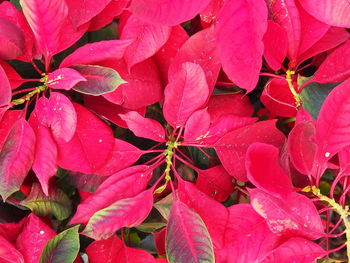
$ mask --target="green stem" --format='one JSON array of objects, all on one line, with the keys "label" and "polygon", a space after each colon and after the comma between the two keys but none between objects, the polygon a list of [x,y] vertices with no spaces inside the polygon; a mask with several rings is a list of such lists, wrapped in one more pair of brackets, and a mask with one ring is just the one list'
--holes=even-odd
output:
[{"label": "green stem", "polygon": [[347,255],[348,259],[348,263],[350,263],[350,231],[349,210],[349,206],[347,206],[343,207],[339,204],[333,199],[321,194],[320,189],[319,189],[315,186],[308,186],[302,189],[303,192],[311,192],[321,200],[319,201],[323,201],[329,204],[335,212],[339,214],[343,222],[345,227],[346,239]]}]

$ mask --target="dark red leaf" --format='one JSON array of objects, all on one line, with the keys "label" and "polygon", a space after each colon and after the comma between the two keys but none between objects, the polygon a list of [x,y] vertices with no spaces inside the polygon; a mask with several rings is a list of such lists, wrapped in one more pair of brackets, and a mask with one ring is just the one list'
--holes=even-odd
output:
[{"label": "dark red leaf", "polygon": [[11,99],[12,95],[11,88],[10,84],[5,72],[1,66],[0,67],[0,95],[1,93],[0,102],[0,122],[2,118],[4,113],[11,107]]},{"label": "dark red leaf", "polygon": [[6,263],[25,263],[23,256],[11,243],[1,236],[0,237],[0,248],[1,246],[0,255],[0,261]]}]

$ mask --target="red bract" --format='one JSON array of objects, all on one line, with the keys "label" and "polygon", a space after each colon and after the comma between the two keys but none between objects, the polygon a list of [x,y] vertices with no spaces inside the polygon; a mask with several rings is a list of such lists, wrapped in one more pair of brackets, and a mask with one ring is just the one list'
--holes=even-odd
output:
[{"label": "red bract", "polygon": [[314,262],[323,256],[326,261],[339,262],[350,256],[350,224],[348,207],[350,192],[350,130],[349,11],[349,0],[255,0],[49,0],[0,1],[0,200],[0,262],[26,263],[31,262],[49,263],[54,262],[183,263],[198,262],[237,263]]}]

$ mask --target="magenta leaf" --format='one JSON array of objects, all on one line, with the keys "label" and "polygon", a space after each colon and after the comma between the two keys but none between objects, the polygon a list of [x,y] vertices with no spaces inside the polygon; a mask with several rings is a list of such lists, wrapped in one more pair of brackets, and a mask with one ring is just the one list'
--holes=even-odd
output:
[{"label": "magenta leaf", "polygon": [[137,112],[135,111],[131,111],[127,113],[118,115],[127,123],[128,128],[136,135],[136,136],[149,139],[160,142],[165,142],[165,131],[163,127],[159,122],[149,118],[145,118]]},{"label": "magenta leaf", "polygon": [[[58,152],[58,159],[57,164],[63,168],[84,173],[91,174],[101,169],[107,162],[113,150],[114,144],[114,137],[111,128],[92,113],[84,107],[78,104],[74,104],[74,107],[77,114],[77,125],[75,134],[70,141],[57,140]],[[97,151],[100,154],[96,154]]]},{"label": "magenta leaf", "polygon": [[50,62],[51,57],[60,51],[60,46],[63,44],[59,41],[60,35],[60,31],[65,20],[68,14],[68,8],[66,4],[66,1],[62,0],[45,1],[41,0],[20,0],[20,3],[23,9],[23,12],[33,32],[36,39],[37,47],[40,53],[44,55],[46,60],[46,64]]},{"label": "magenta leaf", "polygon": [[202,138],[201,136],[205,135],[209,128],[210,124],[210,116],[207,110],[207,108],[199,110],[198,110],[191,115],[186,123],[185,127],[184,138],[184,142],[192,142],[198,140]]},{"label": "magenta leaf", "polygon": [[143,222],[150,212],[153,206],[153,193],[154,189],[152,188],[143,192],[142,192],[134,197],[127,198],[119,200],[107,207],[97,212],[92,216],[82,234],[97,240],[105,239],[110,237],[118,230],[123,227],[131,228],[139,225]]},{"label": "magenta leaf", "polygon": [[346,95],[350,93],[350,78],[333,89],[326,98],[320,111],[316,124],[316,132],[315,141],[317,146],[316,161],[315,166],[319,168],[315,175],[316,176],[322,174],[325,167],[327,159],[328,160],[346,146],[350,145],[350,97]]},{"label": "magenta leaf", "polygon": [[10,64],[2,60],[0,60],[0,66],[2,67],[6,74],[11,86],[12,91],[13,90],[23,84],[26,80],[23,79]]},{"label": "magenta leaf", "polygon": [[32,165],[34,159],[35,145],[35,135],[31,127],[25,119],[20,119],[13,126],[0,152],[0,194],[4,201],[13,193],[19,190]]},{"label": "magenta leaf", "polygon": [[163,25],[174,26],[181,23],[191,19],[197,14],[201,12],[208,4],[211,0],[196,0],[189,2],[185,2],[178,0],[138,0],[133,0],[130,6],[131,11],[144,20],[148,22]]},{"label": "magenta leaf", "polygon": [[41,124],[51,128],[52,133],[55,139],[59,140],[63,140],[66,142],[70,141],[75,133],[77,124],[77,115],[73,105],[71,101],[64,95],[60,93],[56,92],[51,92],[49,100],[45,97],[40,98],[37,103],[35,112],[38,119]]},{"label": "magenta leaf", "polygon": [[1,93],[0,100],[0,122],[3,116],[3,115],[11,105],[11,99],[12,95],[10,83],[7,77],[5,72],[1,66],[0,67],[0,95]]},{"label": "magenta leaf", "polygon": [[350,63],[348,59],[346,59],[350,54],[350,39],[345,43],[339,47],[330,54],[320,66],[311,80],[320,83],[326,83],[343,81],[350,77]]},{"label": "magenta leaf", "polygon": [[261,262],[259,261],[267,256],[276,245],[280,237],[272,233],[266,223],[265,219],[255,212],[251,205],[247,204],[236,204],[238,205],[233,205],[228,208],[229,215],[226,222],[226,226],[223,239],[224,239],[224,245],[216,250],[216,259],[220,262],[225,262],[225,261],[241,263],[250,262]]},{"label": "magenta leaf", "polygon": [[18,27],[9,21],[5,19],[0,17],[0,41],[1,45],[0,52],[0,58],[5,60],[9,60],[18,58],[19,56],[23,54],[24,46],[24,37],[22,33]]},{"label": "magenta leaf", "polygon": [[288,45],[288,56],[290,59],[290,67],[295,67],[297,59],[299,52],[301,37],[301,24],[300,19],[299,12],[296,5],[294,0],[267,0],[268,4],[273,15],[274,21],[278,23],[285,31],[287,33]]},{"label": "magenta leaf", "polygon": [[282,244],[275,249],[274,249],[272,253],[263,260],[262,263],[272,263],[276,262],[285,263],[295,262],[302,263],[306,263],[315,262],[317,258],[322,258],[327,252],[320,246],[308,240],[298,237],[292,237]]},{"label": "magenta leaf", "polygon": [[35,214],[39,216],[46,216],[51,215],[55,216],[59,220],[63,220],[69,217],[71,210],[71,202],[68,196],[59,188],[51,187],[48,193],[48,195],[44,194],[39,184],[35,183],[32,186],[30,193],[27,198],[21,201],[20,204],[21,205],[28,208]]},{"label": "magenta leaf", "polygon": [[206,78],[210,91],[212,91],[217,80],[221,67],[217,51],[214,26],[200,31],[192,36],[181,46],[169,67],[169,74],[174,74],[181,69],[182,63],[187,62],[192,62],[200,65],[204,71]]},{"label": "magenta leaf", "polygon": [[262,40],[267,27],[267,7],[265,1],[261,0],[256,1],[244,0],[229,0],[225,2],[218,16],[216,27],[217,48],[223,69],[230,79],[237,85],[248,92],[252,91],[257,84],[262,63],[262,58],[264,47]]},{"label": "magenta leaf", "polygon": [[129,70],[124,59],[119,60],[109,61],[105,63],[107,67],[110,67],[116,70],[127,83],[124,83],[113,92],[102,95],[109,101],[122,106],[128,109],[135,110],[139,109],[157,102],[162,98],[164,90],[163,89],[158,69],[151,59],[146,60],[137,64]]},{"label": "magenta leaf", "polygon": [[218,165],[213,167],[206,170],[198,170],[198,175],[196,183],[196,187],[200,190],[219,202],[224,202],[234,190],[234,186],[232,182],[232,178],[223,167],[222,165]]},{"label": "magenta leaf", "polygon": [[109,40],[107,41],[101,41],[87,44],[81,47],[76,50],[62,61],[60,65],[60,68],[68,67],[74,65],[90,65],[106,59],[120,59],[123,57],[125,50],[132,42],[131,40]]},{"label": "magenta leaf", "polygon": [[341,44],[345,41],[349,39],[350,34],[346,31],[346,29],[335,27],[331,27],[323,37],[310,48],[303,53],[299,55],[298,62],[298,64],[318,54],[336,47]]},{"label": "magenta leaf", "polygon": [[0,261],[8,263],[25,263],[23,256],[14,246],[13,244],[12,244],[4,238],[5,237],[0,236],[0,248],[1,246],[0,255]]},{"label": "magenta leaf", "polygon": [[132,197],[138,194],[146,188],[149,181],[152,175],[151,171],[147,171],[150,167],[141,165],[143,166],[136,166],[130,167],[115,174],[111,176],[100,185],[97,189],[96,193],[92,195],[88,198],[78,205],[77,211],[69,223],[73,224],[81,223],[85,224],[88,223],[89,219],[98,211],[107,207],[119,200]]},{"label": "magenta leaf", "polygon": [[300,1],[300,3],[305,9],[309,13],[317,19],[327,24],[339,27],[346,27],[344,28],[350,27],[350,19],[349,15],[350,11],[350,4],[348,0],[337,0],[335,1],[327,0],[320,2],[316,0],[306,0],[304,1]]},{"label": "magenta leaf", "polygon": [[289,88],[287,81],[283,79],[273,78],[265,84],[264,90],[260,97],[261,101],[271,113],[277,116],[289,117],[293,117],[297,114],[296,108],[296,104],[295,99]]},{"label": "magenta leaf", "polygon": [[121,33],[120,38],[122,40],[132,40],[131,44],[126,48],[124,56],[126,62],[129,68],[138,63],[145,60],[153,55],[165,44],[169,37],[171,29],[170,27],[161,25],[157,25],[150,23],[145,22],[141,20],[134,15],[131,15],[126,22]]},{"label": "magenta leaf", "polygon": [[197,64],[189,62],[185,62],[177,72],[173,75],[169,75],[169,83],[165,89],[165,98],[163,108],[164,116],[168,123],[174,127],[184,126],[189,117],[206,102],[209,94],[209,90],[203,69]]},{"label": "magenta leaf", "polygon": [[1,150],[12,128],[17,121],[18,120],[23,116],[23,111],[21,110],[13,110],[9,111],[6,111],[3,117],[0,121],[0,150]]},{"label": "magenta leaf", "polygon": [[253,107],[248,97],[241,94],[238,93],[234,94],[223,94],[211,95],[211,96],[208,102],[208,111],[211,118],[211,122],[214,122],[220,118],[221,116],[231,114],[229,115],[234,115],[246,117],[251,117],[254,112]]},{"label": "magenta leaf", "polygon": [[51,88],[56,89],[60,89],[69,90],[75,86],[77,84],[82,81],[87,81],[79,72],[73,69],[67,68],[60,68],[48,74],[47,85]]},{"label": "magenta leaf", "polygon": [[81,93],[93,95],[95,96],[100,95],[107,93],[112,92],[118,88],[122,84],[126,83],[120,76],[117,71],[113,70],[114,69],[93,65],[76,65],[71,67],[80,73],[87,81],[77,83],[73,88],[75,90]]},{"label": "magenta leaf", "polygon": [[114,148],[109,160],[108,161],[100,170],[96,171],[96,174],[99,174],[105,176],[109,176],[121,170],[130,166],[138,160],[139,158],[143,153],[144,152],[131,144],[125,141],[115,138]]},{"label": "magenta leaf", "polygon": [[56,235],[56,233],[42,221],[41,221],[39,217],[35,216],[34,214],[30,214],[27,219],[22,232],[18,236],[16,242],[16,247],[22,254],[26,263],[35,263],[39,262],[40,256],[44,247],[48,241]]},{"label": "magenta leaf", "polygon": [[271,145],[257,142],[250,145],[247,151],[246,162],[247,176],[250,182],[252,182],[255,186],[269,194],[282,198],[288,195],[293,191],[293,187],[291,179],[283,168],[279,165],[279,149]]},{"label": "magenta leaf", "polygon": [[250,144],[255,142],[259,142],[271,144],[277,147],[281,147],[284,143],[285,137],[275,126],[276,120],[271,120],[269,121],[263,121],[252,124],[232,131],[228,133],[215,143],[214,146],[222,164],[229,173],[232,176],[238,180],[243,181],[247,181],[245,166],[245,162],[246,152]]},{"label": "magenta leaf", "polygon": [[309,175],[311,174],[317,148],[316,144],[313,140],[316,131],[315,126],[311,121],[305,121],[307,122],[302,122],[296,125],[291,131],[288,137],[288,150],[291,162],[298,171],[303,174]]},{"label": "magenta leaf", "polygon": [[107,262],[112,263],[137,263],[141,262],[148,263],[155,263],[153,256],[144,250],[128,247],[118,237],[114,235],[114,236],[104,240],[95,241],[89,245],[86,249],[86,253],[88,254],[89,260],[90,263],[103,263]]},{"label": "magenta leaf", "polygon": [[30,117],[29,122],[36,136],[35,155],[33,164],[32,169],[35,173],[40,183],[44,193],[47,195],[49,194],[49,179],[55,175],[57,171],[57,167],[56,163],[57,159],[57,147],[55,142],[49,129],[46,127],[40,124],[36,117],[36,113],[32,113]]},{"label": "magenta leaf", "polygon": [[40,259],[40,263],[51,263],[58,262],[73,263],[78,254],[80,248],[79,237],[79,226],[75,226],[62,232],[50,240],[46,245],[41,255]]},{"label": "magenta leaf", "polygon": [[312,201],[306,197],[300,194],[292,192],[287,196],[280,198],[275,197],[259,189],[248,189],[250,196],[252,205],[258,214],[266,219],[269,227],[272,232],[276,234],[283,234],[290,237],[297,236],[302,236],[311,239],[317,239],[323,236],[324,234],[322,222],[317,210]]},{"label": "magenta leaf", "polygon": [[91,1],[79,0],[75,0],[73,1],[67,1],[67,5],[69,9],[69,17],[72,21],[73,25],[77,28],[82,25],[86,23],[103,10],[111,0],[99,0]]},{"label": "magenta leaf", "polygon": [[170,263],[195,262],[214,262],[214,254],[212,242],[206,226],[200,216],[189,208],[185,203],[177,200],[173,204],[167,224],[166,241],[166,252],[167,258]]},{"label": "magenta leaf", "polygon": [[268,24],[266,32],[263,38],[264,46],[264,57],[271,68],[275,71],[280,70],[282,63],[286,57],[288,48],[288,37],[286,32],[283,27],[282,27],[277,23],[271,20],[268,20]]}]

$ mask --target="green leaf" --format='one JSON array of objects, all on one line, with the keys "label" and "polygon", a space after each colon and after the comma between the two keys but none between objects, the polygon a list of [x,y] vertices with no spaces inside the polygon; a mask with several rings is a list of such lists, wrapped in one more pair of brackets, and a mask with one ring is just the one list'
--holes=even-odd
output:
[{"label": "green leaf", "polygon": [[339,82],[337,83],[332,83],[322,84],[314,82],[313,82],[309,84],[301,91],[300,96],[302,100],[302,104],[304,109],[308,111],[315,120],[317,119],[320,110],[322,106],[325,99],[328,95],[336,86],[340,84]]},{"label": "green leaf", "polygon": [[168,222],[166,236],[166,253],[169,263],[197,262],[200,263],[211,263],[215,262],[212,242],[206,226],[200,216],[180,201],[175,201],[171,210]]},{"label": "green leaf", "polygon": [[135,227],[137,229],[140,231],[147,233],[152,233],[166,226],[166,224],[162,222],[147,222]]},{"label": "green leaf", "polygon": [[75,258],[76,258],[80,248],[78,229],[79,231],[79,225],[77,225],[60,233],[49,241],[44,248],[40,258],[40,263],[70,263],[74,262]]},{"label": "green leaf", "polygon": [[120,76],[117,71],[113,69],[105,67],[93,65],[76,65],[71,67],[79,72],[83,77],[87,79],[87,81],[78,83],[72,88],[81,93],[96,96],[112,92],[118,88],[122,84],[126,83]]},{"label": "green leaf", "polygon": [[55,216],[59,220],[63,220],[69,217],[71,213],[71,202],[67,195],[63,191],[58,188],[50,188],[49,192],[49,196],[46,196],[43,192],[40,185],[34,182],[30,193],[25,200],[21,201],[20,205],[24,206],[30,209],[34,213],[39,216],[44,216],[51,215]]},{"label": "green leaf", "polygon": [[169,215],[173,202],[173,197],[172,193],[162,199],[153,204],[155,205],[154,206],[165,219],[168,220]]}]

